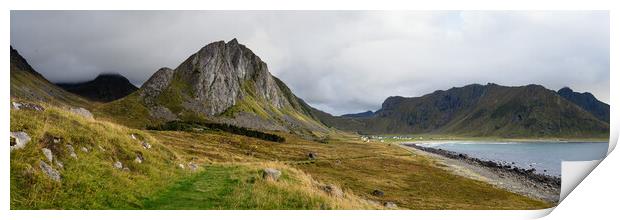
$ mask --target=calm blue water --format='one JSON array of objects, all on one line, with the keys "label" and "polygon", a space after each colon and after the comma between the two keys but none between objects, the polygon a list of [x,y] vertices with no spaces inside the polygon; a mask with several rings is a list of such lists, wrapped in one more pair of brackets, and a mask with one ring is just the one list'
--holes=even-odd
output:
[{"label": "calm blue water", "polygon": [[[527,169],[531,168],[535,168],[537,173],[543,173],[551,175],[560,176],[561,172],[561,161],[585,161],[601,159],[606,155],[608,147],[608,143],[603,143],[581,142],[577,143],[557,142],[507,142],[503,143],[497,142],[471,142],[438,142],[416,143],[416,144],[427,147],[439,148],[455,152],[468,154],[469,156],[487,160],[508,162],[509,163],[514,162],[516,166]],[[547,170],[547,172],[542,171]]]}]

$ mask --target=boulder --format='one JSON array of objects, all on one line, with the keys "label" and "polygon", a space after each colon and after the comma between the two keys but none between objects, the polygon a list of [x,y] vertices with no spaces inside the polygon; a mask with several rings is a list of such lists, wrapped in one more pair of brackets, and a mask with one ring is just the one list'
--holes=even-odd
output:
[{"label": "boulder", "polygon": [[372,193],[372,195],[377,196],[384,196],[384,192],[378,189],[375,189]]},{"label": "boulder", "polygon": [[393,202],[385,202],[384,205],[385,208],[392,209],[396,209],[399,207]]},{"label": "boulder", "polygon": [[123,168],[123,164],[119,161],[116,161],[113,165],[114,167],[118,169],[122,169]]},{"label": "boulder", "polygon": [[338,187],[332,184],[327,184],[329,185],[324,185],[322,188],[327,194],[333,197],[340,198],[342,198],[344,195],[343,191]]},{"label": "boulder", "polygon": [[281,171],[278,170],[273,168],[266,168],[262,170],[264,171],[263,172],[262,177],[266,180],[277,181],[281,175]]},{"label": "boulder", "polygon": [[19,131],[21,132],[10,132],[10,148],[11,150],[20,149],[24,148],[26,145],[31,139],[29,135],[27,133],[23,132]]},{"label": "boulder", "polygon": [[47,148],[43,148],[41,149],[44,155],[51,164],[53,161],[53,155],[51,150]]},{"label": "boulder", "polygon": [[59,182],[61,179],[60,173],[52,168],[52,167],[43,161],[40,161],[39,165],[40,165],[41,170],[49,177],[53,180]]},{"label": "boulder", "polygon": [[80,107],[81,108],[71,108],[70,111],[75,114],[89,119],[93,119],[94,118],[92,113],[88,110]]}]

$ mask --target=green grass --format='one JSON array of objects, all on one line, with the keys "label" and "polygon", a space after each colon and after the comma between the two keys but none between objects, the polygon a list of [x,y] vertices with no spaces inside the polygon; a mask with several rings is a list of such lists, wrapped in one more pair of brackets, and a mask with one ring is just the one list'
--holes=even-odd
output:
[{"label": "green grass", "polygon": [[146,200],[143,204],[143,209],[268,209],[331,209],[335,208],[326,196],[318,194],[311,194],[293,187],[286,187],[285,185],[298,184],[302,183],[285,172],[279,181],[285,183],[278,183],[262,180],[259,170],[238,166],[216,165],[208,167],[202,172],[179,181],[164,191]]}]

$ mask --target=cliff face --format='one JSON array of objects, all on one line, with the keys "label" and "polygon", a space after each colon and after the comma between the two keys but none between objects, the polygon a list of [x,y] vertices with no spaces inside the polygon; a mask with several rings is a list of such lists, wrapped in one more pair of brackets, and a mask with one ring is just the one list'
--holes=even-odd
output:
[{"label": "cliff face", "polygon": [[573,103],[579,106],[592,114],[600,120],[609,123],[610,117],[610,106],[607,104],[602,102],[595,98],[592,94],[587,92],[583,93],[575,92],[569,88],[567,87],[561,89],[557,92],[560,96]]},{"label": "cliff face", "polygon": [[[307,130],[324,129],[321,123],[317,122],[309,112],[299,103],[298,99],[283,82],[272,76],[264,62],[248,48],[234,39],[226,43],[222,41],[211,43],[202,48],[184,61],[176,69],[161,68],[141,87],[138,93],[141,99],[155,117],[172,114],[179,118],[208,118],[242,126],[278,130]],[[159,117],[168,120],[174,117]]]}]

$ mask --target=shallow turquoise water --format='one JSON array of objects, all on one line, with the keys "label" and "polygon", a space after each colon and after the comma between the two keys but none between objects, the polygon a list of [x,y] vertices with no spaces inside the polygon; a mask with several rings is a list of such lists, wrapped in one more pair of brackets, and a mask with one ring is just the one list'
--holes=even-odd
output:
[{"label": "shallow turquoise water", "polygon": [[561,175],[561,161],[584,161],[597,160],[602,158],[606,155],[608,147],[608,143],[600,142],[506,142],[470,142],[472,141],[460,142],[456,141],[454,142],[422,142],[417,144],[426,147],[440,148],[446,150],[467,154],[472,157],[499,162],[500,161],[506,162],[511,165],[527,169],[531,168],[535,168],[537,173],[542,173],[557,176]]}]

